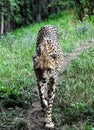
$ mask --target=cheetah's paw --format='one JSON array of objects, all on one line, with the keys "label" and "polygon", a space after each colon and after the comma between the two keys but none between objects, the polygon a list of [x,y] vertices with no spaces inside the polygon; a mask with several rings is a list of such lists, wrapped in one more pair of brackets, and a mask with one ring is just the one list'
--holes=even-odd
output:
[{"label": "cheetah's paw", "polygon": [[45,129],[48,130],[53,130],[54,128],[55,127],[53,122],[50,122],[45,124]]}]

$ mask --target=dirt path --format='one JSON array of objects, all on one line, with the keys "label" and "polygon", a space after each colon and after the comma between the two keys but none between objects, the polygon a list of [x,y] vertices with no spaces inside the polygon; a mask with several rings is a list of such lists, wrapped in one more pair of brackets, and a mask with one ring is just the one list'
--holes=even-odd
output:
[{"label": "dirt path", "polygon": [[[27,118],[30,124],[30,128],[31,126],[30,130],[46,130],[44,129],[43,118],[43,113],[42,113],[39,101],[39,99],[37,96],[37,101],[36,99],[32,105],[32,108],[28,110],[27,114],[28,112],[28,114],[26,118]],[[62,75],[63,75],[64,70],[65,71],[67,67],[72,61],[73,60],[79,56],[82,52],[84,50],[88,51],[90,48],[94,47],[94,40],[90,41],[89,41],[85,43],[85,44],[80,47],[75,49],[65,57],[64,58],[64,63],[62,67],[61,74],[60,72],[59,77]],[[34,92],[37,94],[35,95],[39,95],[37,93],[38,89],[37,91],[37,85],[34,89]]]}]

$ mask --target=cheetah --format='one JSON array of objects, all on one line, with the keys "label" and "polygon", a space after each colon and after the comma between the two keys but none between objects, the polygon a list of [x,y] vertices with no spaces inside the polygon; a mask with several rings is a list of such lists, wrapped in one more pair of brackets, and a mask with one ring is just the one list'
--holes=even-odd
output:
[{"label": "cheetah", "polygon": [[58,32],[55,26],[49,25],[45,25],[47,26],[42,27],[39,32],[37,37],[36,48],[36,53],[33,57],[33,59],[34,69],[37,81],[37,84],[39,92],[41,106],[44,112],[44,114],[45,128],[49,129],[53,129],[54,127],[54,123],[52,121],[52,117],[51,117],[53,102],[55,95],[56,84],[61,67],[63,63],[63,55],[62,50],[59,43]]}]

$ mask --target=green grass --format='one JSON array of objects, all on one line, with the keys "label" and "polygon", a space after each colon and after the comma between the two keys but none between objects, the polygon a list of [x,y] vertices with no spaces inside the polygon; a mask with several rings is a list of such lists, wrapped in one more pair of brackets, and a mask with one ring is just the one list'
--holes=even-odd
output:
[{"label": "green grass", "polygon": [[[61,126],[63,125],[61,124],[65,124],[64,127],[68,128],[68,130],[76,130],[90,130],[88,129],[92,130],[92,129],[94,126],[94,48],[93,48],[88,52],[83,51],[83,52],[78,58],[73,61],[71,65],[69,65],[65,73],[62,78],[61,82],[59,82],[58,86],[57,91],[54,110],[53,112],[53,116],[56,122],[57,126],[57,128]],[[60,118],[59,119],[59,121],[57,121],[56,117]],[[82,121],[84,123],[81,125]],[[86,128],[87,127],[89,128]]]},{"label": "green grass", "polygon": [[[64,12],[59,15],[60,16],[54,15],[50,16],[50,18],[44,21],[25,27],[23,27],[12,32],[7,34],[6,36],[2,36],[0,40],[0,100],[1,98],[0,105],[0,107],[1,111],[3,107],[20,107],[24,109],[25,109],[30,105],[31,105],[35,97],[35,96],[32,90],[36,83],[33,69],[32,56],[35,52],[35,46],[37,34],[40,28],[44,25],[49,24],[53,25],[57,27],[59,31],[60,44],[61,44],[64,55],[65,55],[70,52],[75,48],[76,48],[82,45],[80,44],[85,44],[85,41],[90,40],[94,37],[94,26],[92,22],[87,19],[82,23],[78,21],[75,17],[73,12],[72,11],[70,15],[69,12]],[[92,129],[94,125],[94,124],[91,123],[94,118],[94,82],[94,49],[92,49],[87,53],[88,52],[83,52],[80,57],[73,61],[73,63],[68,67],[66,72],[62,78],[58,85],[57,95],[57,97],[56,95],[57,101],[55,101],[55,107],[53,111],[53,117],[57,125],[57,129],[60,129],[60,125],[61,127],[63,123],[65,128],[66,127],[67,130],[94,130]],[[7,126],[9,122],[10,122],[14,119],[16,115],[16,109],[14,112],[13,108],[10,113],[10,111],[0,113],[1,120],[2,124]],[[85,114],[86,113],[91,114],[91,116],[87,115],[86,116],[86,120],[82,118]],[[55,117],[59,119],[58,123],[55,118]],[[82,119],[80,122],[80,118]],[[17,116],[19,117],[18,113]],[[73,124],[71,123],[74,122]],[[10,117],[10,121],[9,120]]]}]

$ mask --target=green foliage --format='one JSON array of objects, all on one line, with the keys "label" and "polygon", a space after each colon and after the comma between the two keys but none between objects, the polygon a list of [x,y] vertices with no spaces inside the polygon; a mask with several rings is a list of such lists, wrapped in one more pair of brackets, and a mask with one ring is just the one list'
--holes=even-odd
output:
[{"label": "green foliage", "polygon": [[[94,38],[94,27],[92,22],[87,19],[84,23],[79,22],[74,16],[74,13],[69,14],[69,12],[63,12],[58,16],[55,14],[51,16],[46,20],[39,23],[33,24],[29,26],[15,30],[15,31],[4,36],[0,40],[0,111],[1,109],[0,118],[1,116],[0,122],[2,127],[4,126],[6,130],[8,126],[13,130],[13,125],[14,126],[13,122],[16,117],[22,117],[26,112],[26,108],[30,105],[32,109],[32,103],[36,98],[34,93],[32,90],[36,83],[33,69],[32,56],[35,52],[35,46],[37,34],[39,30],[43,25],[50,24],[56,26],[59,31],[60,44],[61,44],[64,55],[66,55],[75,48],[80,46],[81,44],[85,44],[85,40],[90,40]],[[94,85],[94,67],[92,67],[94,63],[94,50],[93,48],[88,52],[83,52],[80,57],[73,61],[71,65],[68,67],[66,72],[62,78],[58,85],[57,96],[56,95],[55,106],[53,112],[53,116],[55,123],[56,121],[57,130],[60,130],[60,127],[63,123],[66,130],[79,130],[81,127],[81,130],[87,129],[88,130],[89,128],[93,129],[92,121],[94,120],[94,98],[93,100],[94,93],[94,89],[93,91]],[[18,121],[17,124],[21,124]],[[7,107],[7,110],[4,108]]]},{"label": "green foliage", "polygon": [[88,23],[84,22],[82,23],[80,24],[82,25],[77,26],[77,32],[78,36],[85,35],[83,34],[88,33],[90,28]]},{"label": "green foliage", "polygon": [[[28,27],[19,29],[5,36],[4,35],[0,41],[0,88],[0,95],[3,104],[13,104],[18,106],[22,103],[23,105],[27,103],[27,102],[30,103],[29,101],[33,99],[32,89],[34,84],[35,84],[35,78],[33,70],[32,56],[35,52],[35,45],[38,29],[39,31],[40,27],[46,24],[51,24],[57,26],[60,36],[60,42],[64,53],[66,54],[75,48],[76,47],[81,45],[76,42],[78,42],[87,38],[88,39],[89,39],[93,38],[93,34],[94,30],[92,24],[85,22],[87,23],[83,23],[83,24],[75,20],[76,19],[72,16],[74,15],[69,15],[68,12],[62,12],[59,17],[54,15],[50,17],[47,21],[43,21],[43,22],[32,25]],[[86,64],[84,64],[84,69],[88,68]],[[79,64],[81,68],[81,62],[80,64],[75,63],[77,67]],[[74,23],[74,19],[76,23],[75,25]],[[26,101],[26,103],[23,103],[23,101]],[[21,99],[18,98],[21,96]],[[91,49],[91,53],[92,55],[92,51]],[[62,18],[63,16],[63,20]],[[84,33],[83,31],[84,29]]]},{"label": "green foliage", "polygon": [[29,107],[29,106],[32,102],[32,97],[33,99],[34,95],[30,89],[29,87],[29,92],[27,88],[27,90],[22,90],[24,91],[18,90],[20,89],[16,87],[11,89],[8,87],[0,87],[0,94],[1,104],[2,106],[7,108],[10,107],[15,107],[16,106],[25,108]]},{"label": "green foliage", "polygon": [[20,36],[16,39],[14,35],[10,35],[10,34],[3,38],[3,36],[0,46],[0,78],[0,97],[2,105],[6,107],[13,107],[17,106],[21,107],[25,107],[29,106],[32,102],[33,97],[34,99],[34,93],[33,95],[32,90],[34,82],[34,73],[32,73],[33,69],[32,62],[32,51],[34,50],[33,43],[31,43],[31,39],[33,39],[29,33],[30,32],[27,32],[24,39]]},{"label": "green foliage", "polygon": [[[71,65],[67,68],[67,70],[63,76],[61,81],[58,85],[59,88],[57,88],[57,94],[55,102],[55,109],[57,109],[53,111],[53,118],[54,116],[55,120],[58,112],[60,114],[59,121],[61,123],[56,126],[59,127],[63,122],[63,124],[72,125],[71,123],[75,124],[75,122],[80,122],[85,121],[84,128],[79,128],[82,127],[76,128],[74,126],[74,130],[76,130],[81,129],[81,130],[85,129],[89,130],[93,129],[93,125],[92,121],[94,121],[94,98],[93,100],[94,92],[94,71],[94,48],[92,48],[88,53],[84,51],[80,56],[80,57],[73,61]],[[54,121],[58,122],[56,120]],[[55,111],[58,110],[60,111]]]},{"label": "green foliage", "polygon": [[27,121],[23,119],[16,119],[15,122],[14,127],[18,130],[29,130],[29,125]]},{"label": "green foliage", "polygon": [[85,17],[87,17],[88,16],[91,20],[91,18],[94,13],[93,7],[94,9],[93,1],[91,0],[77,0],[79,1],[71,0],[52,0],[40,0],[36,1],[32,0],[13,0],[1,0],[0,3],[0,36],[7,33],[16,28],[20,28],[19,27],[28,25],[34,22],[39,22],[44,19],[46,19],[52,14],[58,14],[63,11],[68,10],[72,10],[76,13],[73,15],[77,16],[77,17],[80,21],[84,21]]}]

